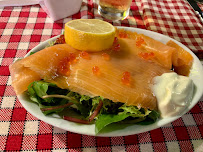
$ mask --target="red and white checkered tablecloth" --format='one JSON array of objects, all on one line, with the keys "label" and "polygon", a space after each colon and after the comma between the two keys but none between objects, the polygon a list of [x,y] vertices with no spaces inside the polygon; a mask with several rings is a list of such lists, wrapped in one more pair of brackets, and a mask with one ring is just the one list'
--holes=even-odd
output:
[{"label": "red and white checkered tablecloth", "polygon": [[[16,96],[11,84],[11,79],[8,67],[10,64],[20,58],[24,58],[25,54],[40,43],[63,32],[64,23],[70,20],[82,18],[97,18],[102,19],[97,12],[97,5],[95,0],[84,0],[81,7],[80,11],[76,14],[61,20],[53,22],[39,5],[18,7],[8,7],[0,8],[0,98],[0,151],[85,151],[90,152],[99,151],[103,152],[138,151],[145,151],[149,152],[153,151],[162,152],[166,151],[173,152],[183,151],[188,152],[203,152],[203,99],[201,99],[195,107],[176,121],[157,129],[142,133],[128,136],[110,137],[97,137],[78,134],[66,131],[50,125],[36,118],[24,109]],[[129,17],[123,21],[109,22],[117,26],[128,26],[146,29],[158,32],[171,37],[179,41],[188,47],[200,57],[203,57],[203,24],[188,3],[183,0],[149,0],[137,0],[132,3]],[[201,3],[199,7],[203,8]]]}]

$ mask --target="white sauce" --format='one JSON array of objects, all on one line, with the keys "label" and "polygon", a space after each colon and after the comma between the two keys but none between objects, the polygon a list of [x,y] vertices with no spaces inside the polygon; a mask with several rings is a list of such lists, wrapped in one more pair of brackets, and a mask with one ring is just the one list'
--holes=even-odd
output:
[{"label": "white sauce", "polygon": [[178,115],[179,114],[185,110],[190,103],[191,100],[193,95],[194,88],[194,84],[192,80],[188,77],[184,76],[181,76],[174,72],[170,72],[172,73],[164,73],[163,75],[155,77],[154,80],[154,84],[152,88],[152,90],[157,99],[157,102],[159,110],[161,114],[161,117],[164,118]]}]

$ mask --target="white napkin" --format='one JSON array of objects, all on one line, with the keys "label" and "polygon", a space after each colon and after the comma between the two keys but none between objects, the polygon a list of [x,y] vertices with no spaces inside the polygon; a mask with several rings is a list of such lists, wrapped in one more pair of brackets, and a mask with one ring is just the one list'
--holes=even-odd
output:
[{"label": "white napkin", "polygon": [[31,5],[40,4],[40,5],[49,16],[49,17],[55,21],[66,17],[74,14],[78,12],[80,9],[82,2],[82,0],[0,0],[0,7],[11,6],[20,6]]}]

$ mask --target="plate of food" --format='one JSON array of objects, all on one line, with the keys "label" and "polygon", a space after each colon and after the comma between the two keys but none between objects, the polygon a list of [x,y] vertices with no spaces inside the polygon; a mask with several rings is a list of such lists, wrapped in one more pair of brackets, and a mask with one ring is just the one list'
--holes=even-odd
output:
[{"label": "plate of food", "polygon": [[[176,120],[186,113],[197,104],[203,93],[203,68],[201,63],[194,53],[185,46],[174,39],[158,33],[142,29],[126,27],[114,27],[107,22],[95,20],[75,20],[65,24],[65,31],[64,35],[57,36],[41,43],[30,51],[24,58],[10,65],[10,69],[12,80],[12,84],[19,100],[26,110],[39,119],[47,123],[65,130],[73,132],[87,135],[111,137],[114,136],[123,136],[141,133],[161,127]],[[81,26],[77,26],[80,21]],[[82,39],[81,42],[77,39]]]}]

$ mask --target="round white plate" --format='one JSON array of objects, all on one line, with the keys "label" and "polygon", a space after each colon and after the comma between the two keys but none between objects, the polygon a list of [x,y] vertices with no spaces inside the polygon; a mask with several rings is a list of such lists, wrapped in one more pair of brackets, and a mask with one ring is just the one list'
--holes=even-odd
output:
[{"label": "round white plate", "polygon": [[[152,130],[158,128],[174,121],[180,117],[187,112],[197,104],[203,93],[203,68],[201,63],[198,58],[194,55],[192,51],[190,50],[185,46],[177,41],[173,39],[158,33],[146,30],[134,28],[124,27],[117,27],[120,28],[124,28],[125,30],[136,31],[137,33],[141,33],[145,34],[145,35],[164,43],[169,42],[167,41],[172,40],[187,51],[193,56],[194,60],[193,66],[189,77],[193,80],[195,85],[196,85],[196,91],[190,105],[187,108],[187,109],[177,116],[168,118],[160,119],[155,123],[150,125],[140,126],[142,125],[111,125],[105,129],[99,134],[95,135],[95,125],[87,125],[79,124],[67,121],[60,118],[55,115],[50,116],[46,116],[41,112],[39,107],[35,103],[31,102],[30,101],[26,95],[24,94],[18,96],[19,100],[22,104],[26,110],[39,119],[47,123],[65,130],[76,133],[88,135],[99,136],[104,136],[108,137],[117,136],[124,136],[129,135],[136,134]],[[43,42],[30,51],[26,56],[27,56],[32,52],[36,52],[42,49],[46,46],[49,45],[50,42],[55,40],[58,36],[56,36],[44,42]]]}]

